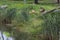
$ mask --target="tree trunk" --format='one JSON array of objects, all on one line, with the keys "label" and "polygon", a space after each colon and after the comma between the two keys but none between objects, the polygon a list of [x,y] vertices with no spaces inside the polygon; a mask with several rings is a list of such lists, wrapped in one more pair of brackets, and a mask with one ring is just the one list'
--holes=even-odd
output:
[{"label": "tree trunk", "polygon": [[38,4],[38,0],[34,0],[34,3],[37,4]]},{"label": "tree trunk", "polygon": [[58,5],[59,4],[59,0],[57,0]]},{"label": "tree trunk", "polygon": [[26,0],[24,0],[24,4],[26,4]]}]

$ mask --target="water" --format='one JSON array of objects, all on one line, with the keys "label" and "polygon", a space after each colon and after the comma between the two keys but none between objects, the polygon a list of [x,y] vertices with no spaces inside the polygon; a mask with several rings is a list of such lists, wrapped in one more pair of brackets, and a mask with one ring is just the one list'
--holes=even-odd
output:
[{"label": "water", "polygon": [[[12,37],[8,37],[4,34],[3,33],[4,40],[14,40],[14,38]],[[3,40],[1,33],[1,30],[0,33],[0,40]]]}]

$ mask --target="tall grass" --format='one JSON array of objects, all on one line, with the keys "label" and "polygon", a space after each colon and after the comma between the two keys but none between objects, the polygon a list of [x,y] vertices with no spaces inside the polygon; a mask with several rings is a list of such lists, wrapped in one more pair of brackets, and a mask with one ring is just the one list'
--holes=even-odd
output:
[{"label": "tall grass", "polygon": [[60,13],[60,9],[59,11],[53,12],[43,15],[44,23],[44,27],[43,28],[45,29],[43,33],[46,33],[44,34],[53,38],[50,39],[54,40],[58,40],[59,38],[59,32],[60,26],[59,28],[60,24],[60,20],[59,22],[60,18],[59,19],[60,15],[59,17]]},{"label": "tall grass", "polygon": [[[5,10],[1,10],[1,12],[2,14],[0,15],[1,17],[0,19],[2,19],[2,20],[7,17],[10,18],[11,17],[12,19],[11,21],[12,23],[11,23],[13,26],[10,27],[7,27],[7,28],[5,27],[4,28],[6,28],[8,32],[9,31],[11,33],[11,35],[13,35],[16,38],[16,40],[45,40],[45,38],[44,38],[45,36],[44,35],[48,36],[46,34],[48,34],[50,36],[52,35],[53,36],[57,35],[57,33],[60,32],[58,31],[60,25],[59,24],[60,24],[60,18],[59,17],[60,17],[60,14],[59,14],[60,12],[52,12],[44,15],[45,15],[41,16],[41,13],[39,12],[40,9],[39,9],[41,7],[40,5],[32,5],[30,4],[28,5],[28,4],[21,5],[21,4],[14,4],[14,6],[10,4],[9,6],[11,7],[7,8],[7,10],[5,9]],[[44,5],[43,7],[46,8],[48,10],[49,9],[50,10],[49,6]],[[36,13],[28,13],[31,12],[31,10],[35,10]],[[50,6],[51,8],[54,8],[54,7]],[[41,38],[41,34],[43,37]],[[17,7],[16,5],[18,5]],[[39,17],[38,19],[37,17]],[[55,38],[54,36],[53,38]],[[15,8],[14,7],[15,6]],[[4,15],[2,16],[2,15]],[[47,7],[48,7],[48,8]],[[2,19],[3,18],[3,19]],[[2,27],[3,28],[3,27]],[[7,29],[8,28],[8,29]],[[3,29],[4,30],[4,29]],[[55,39],[54,40],[55,40]]]}]

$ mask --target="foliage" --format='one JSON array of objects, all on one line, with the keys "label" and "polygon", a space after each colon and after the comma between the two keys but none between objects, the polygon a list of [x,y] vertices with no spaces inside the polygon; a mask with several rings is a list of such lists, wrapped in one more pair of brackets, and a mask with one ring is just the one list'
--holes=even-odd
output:
[{"label": "foliage", "polygon": [[[60,24],[58,23],[60,23],[59,19],[60,20],[59,16],[60,18],[59,14],[60,16],[59,12],[60,14],[60,10],[53,12],[45,14],[44,16],[43,14],[44,26],[43,24],[44,28],[43,26],[44,30],[43,34],[50,36],[52,36],[52,40],[58,40],[59,38],[58,39],[59,32],[60,26],[59,28]],[[57,37],[54,37],[55,36]]]},{"label": "foliage", "polygon": [[[51,8],[55,8],[53,6],[50,6],[50,5],[47,6],[47,5],[34,5],[33,4],[31,5],[31,4],[24,4],[23,5],[18,3],[18,4],[13,3],[9,5],[9,8],[7,8],[7,10],[6,9],[3,11],[2,9],[1,12],[3,16],[2,15],[0,19],[2,19],[2,20],[7,17],[13,19],[11,21],[13,22],[11,23],[13,26],[5,26],[5,25],[3,25],[4,26],[4,29],[3,29],[5,31],[6,30],[8,32],[17,39],[16,40],[40,40],[40,36],[38,36],[42,34],[44,35],[44,33],[51,33],[52,30],[53,34],[55,35],[54,33],[57,31],[55,29],[52,29],[55,28],[57,25],[59,26],[58,24],[60,21],[56,23],[56,20],[60,20],[59,18],[60,17],[58,12],[56,13],[54,12],[53,13],[49,13],[44,15],[42,17],[40,11],[39,11],[40,9],[39,9],[41,6],[47,9],[46,10],[50,10]],[[33,9],[35,12],[32,12]],[[10,35],[6,33],[7,35]],[[51,7],[49,8],[49,7]],[[38,18],[38,17],[40,17]],[[49,21],[47,22],[47,21]],[[15,8],[14,7],[15,7]],[[58,17],[57,17],[58,16]],[[3,19],[2,18],[3,18]],[[54,25],[54,26],[53,25]],[[2,27],[3,28],[3,27]],[[6,29],[5,28],[6,28]],[[4,29],[5,29],[5,30]]]}]

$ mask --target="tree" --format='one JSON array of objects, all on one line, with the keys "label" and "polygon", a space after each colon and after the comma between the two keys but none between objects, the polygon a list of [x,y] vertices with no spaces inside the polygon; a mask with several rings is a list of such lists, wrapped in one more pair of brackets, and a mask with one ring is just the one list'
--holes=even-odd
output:
[{"label": "tree", "polygon": [[37,4],[38,4],[38,0],[34,0],[34,3]]},{"label": "tree", "polygon": [[26,3],[26,0],[24,0],[24,3]]},{"label": "tree", "polygon": [[57,0],[58,5],[59,4],[59,0]]}]

